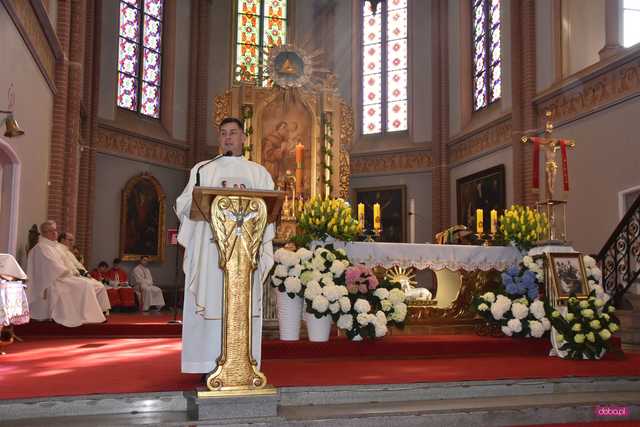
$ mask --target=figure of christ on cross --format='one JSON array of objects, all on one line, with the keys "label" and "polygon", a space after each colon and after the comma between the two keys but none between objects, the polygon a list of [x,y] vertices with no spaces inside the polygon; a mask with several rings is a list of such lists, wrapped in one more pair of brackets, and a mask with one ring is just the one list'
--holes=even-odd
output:
[{"label": "figure of christ on cross", "polygon": [[539,151],[541,146],[543,148],[545,157],[545,163],[544,167],[546,192],[547,200],[554,200],[554,194],[556,175],[558,167],[556,159],[556,152],[559,148],[562,153],[563,187],[564,191],[569,191],[568,176],[568,168],[566,152],[566,147],[575,148],[575,141],[571,140],[550,138],[553,131],[553,124],[551,120],[552,115],[551,111],[546,111],[545,115],[547,119],[545,127],[545,137],[531,137],[523,136],[521,139],[522,143],[532,142],[534,144],[533,161],[533,187],[535,192],[539,187]]}]

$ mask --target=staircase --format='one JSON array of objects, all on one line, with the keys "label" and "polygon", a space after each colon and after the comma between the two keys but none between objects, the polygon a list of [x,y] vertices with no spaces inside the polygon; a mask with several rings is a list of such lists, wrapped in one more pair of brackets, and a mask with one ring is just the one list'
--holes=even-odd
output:
[{"label": "staircase", "polygon": [[623,343],[640,344],[640,295],[631,294],[625,297],[625,293],[635,284],[639,286],[640,280],[640,197],[639,195],[597,256],[603,274],[602,281],[605,290],[614,297],[617,307],[622,309],[617,312],[621,325],[620,337]]}]

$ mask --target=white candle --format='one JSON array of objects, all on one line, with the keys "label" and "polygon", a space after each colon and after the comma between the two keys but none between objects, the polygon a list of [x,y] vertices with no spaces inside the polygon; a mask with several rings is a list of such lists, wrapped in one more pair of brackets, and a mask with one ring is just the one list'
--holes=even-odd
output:
[{"label": "white candle", "polygon": [[415,243],[415,199],[411,198],[409,202],[409,243]]}]

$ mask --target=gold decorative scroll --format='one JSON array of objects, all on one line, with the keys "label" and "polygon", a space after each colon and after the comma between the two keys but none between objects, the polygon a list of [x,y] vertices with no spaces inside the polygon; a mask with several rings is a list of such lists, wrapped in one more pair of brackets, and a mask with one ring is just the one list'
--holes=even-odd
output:
[{"label": "gold decorative scroll", "polygon": [[262,394],[272,389],[267,384],[265,375],[257,369],[257,362],[253,359],[251,350],[252,324],[252,306],[253,272],[257,265],[257,256],[261,243],[267,220],[267,209],[265,201],[259,197],[225,196],[216,196],[211,206],[211,221],[219,251],[219,266],[224,272],[223,304],[224,312],[221,353],[217,361],[218,368],[207,377],[206,384],[210,392],[199,393],[199,396],[211,397],[233,394]]}]

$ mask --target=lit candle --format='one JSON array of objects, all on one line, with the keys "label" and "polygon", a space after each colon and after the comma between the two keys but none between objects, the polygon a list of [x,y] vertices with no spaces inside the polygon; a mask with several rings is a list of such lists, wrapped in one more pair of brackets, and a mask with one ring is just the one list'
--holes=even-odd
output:
[{"label": "lit candle", "polygon": [[379,231],[381,228],[381,217],[380,204],[378,203],[373,204],[374,228],[375,231]]},{"label": "lit candle", "polygon": [[365,227],[365,205],[362,203],[358,203],[357,208],[358,217],[359,229],[362,231]]},{"label": "lit candle", "polygon": [[476,228],[477,234],[482,234],[483,232],[483,210],[481,209],[477,209],[476,212]]},{"label": "lit candle", "polygon": [[295,146],[296,171],[295,175],[296,179],[296,192],[299,196],[302,194],[303,182],[303,166],[304,146],[300,143]]},{"label": "lit candle", "polygon": [[497,210],[493,209],[490,211],[491,229],[491,234],[496,234],[497,230],[497,220],[498,222],[497,214]]}]

